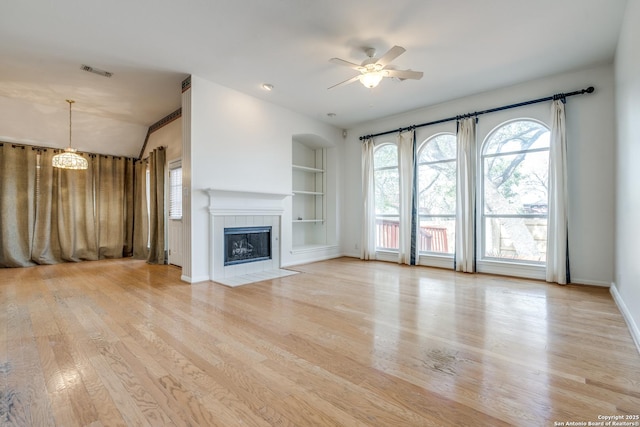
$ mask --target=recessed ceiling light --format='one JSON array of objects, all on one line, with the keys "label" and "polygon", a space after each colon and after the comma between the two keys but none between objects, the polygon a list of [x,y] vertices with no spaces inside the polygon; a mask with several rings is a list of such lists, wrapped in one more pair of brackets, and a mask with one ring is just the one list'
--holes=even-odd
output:
[{"label": "recessed ceiling light", "polygon": [[272,91],[274,87],[273,85],[268,83],[264,83],[263,85],[262,83],[262,88],[267,91]]}]

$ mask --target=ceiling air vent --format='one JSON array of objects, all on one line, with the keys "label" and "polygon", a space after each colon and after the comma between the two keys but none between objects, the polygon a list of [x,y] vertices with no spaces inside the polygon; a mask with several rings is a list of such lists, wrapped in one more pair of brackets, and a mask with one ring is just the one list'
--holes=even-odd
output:
[{"label": "ceiling air vent", "polygon": [[84,64],[80,66],[82,70],[96,74],[105,77],[110,77],[114,74],[113,73],[103,70],[101,70]]}]

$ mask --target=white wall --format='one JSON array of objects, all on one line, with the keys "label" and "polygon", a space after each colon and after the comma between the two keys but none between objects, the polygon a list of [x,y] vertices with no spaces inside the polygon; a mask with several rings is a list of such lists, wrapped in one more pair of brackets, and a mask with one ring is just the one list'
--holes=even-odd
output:
[{"label": "white wall", "polygon": [[[592,85],[597,89],[594,94],[568,97],[567,108],[568,155],[571,276],[573,282],[596,285],[609,286],[613,277],[614,225],[614,143],[615,131],[614,106],[614,77],[612,64],[536,80],[522,84],[455,100],[435,106],[364,124],[350,130],[345,147],[345,165],[350,165],[344,172],[344,199],[342,244],[346,254],[360,256],[356,247],[361,241],[361,217],[362,207],[360,157],[361,144],[358,137],[449,117],[457,115],[543,97],[557,93],[582,89]],[[532,107],[481,116],[478,127],[479,136],[502,121],[512,117],[537,117],[549,124],[550,105],[546,103]],[[455,121],[445,124],[417,129],[419,142],[434,133],[445,131],[455,132]]]},{"label": "white wall", "polygon": [[[197,76],[191,76],[191,117],[190,124],[191,134],[190,171],[184,172],[191,175],[191,281],[205,280],[208,276],[208,239],[209,217],[207,209],[209,201],[205,190],[209,188],[257,192],[292,193],[292,135],[314,134],[334,144],[341,150],[343,141],[341,130],[291,111],[206,80]],[[282,218],[282,265],[290,264],[291,236],[291,201],[289,196],[284,202],[285,212]]]},{"label": "white wall", "polygon": [[615,60],[617,129],[618,137],[617,141],[616,220],[616,246],[615,281],[612,292],[628,323],[637,345],[640,350],[640,259],[638,254],[640,246],[640,66],[640,28],[637,24],[640,20],[640,0],[629,0]]}]

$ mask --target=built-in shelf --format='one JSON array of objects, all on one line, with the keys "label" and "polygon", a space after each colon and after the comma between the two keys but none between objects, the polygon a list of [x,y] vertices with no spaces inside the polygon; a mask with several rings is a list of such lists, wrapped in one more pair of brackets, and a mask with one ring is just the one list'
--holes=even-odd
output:
[{"label": "built-in shelf", "polygon": [[323,192],[311,191],[306,191],[294,190],[293,193],[295,195],[310,195],[321,196],[325,194]]},{"label": "built-in shelf", "polygon": [[293,170],[297,170],[306,172],[317,173],[323,173],[324,171],[323,169],[319,169],[317,168],[299,165],[295,165],[295,163],[292,167]]},{"label": "built-in shelf", "polygon": [[292,220],[293,247],[304,247],[317,245],[321,246],[326,244],[326,225],[325,221],[326,213],[325,191],[326,183],[326,152],[324,148],[306,144],[298,141],[293,141],[292,152],[292,185],[293,189],[292,210]]}]

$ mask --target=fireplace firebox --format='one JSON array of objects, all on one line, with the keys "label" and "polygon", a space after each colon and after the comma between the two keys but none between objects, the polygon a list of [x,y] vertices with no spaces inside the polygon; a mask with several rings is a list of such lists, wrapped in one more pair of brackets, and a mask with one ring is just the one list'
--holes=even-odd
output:
[{"label": "fireplace firebox", "polygon": [[271,240],[272,226],[260,226],[256,227],[237,227],[224,229],[224,266],[246,263],[272,259]]}]

